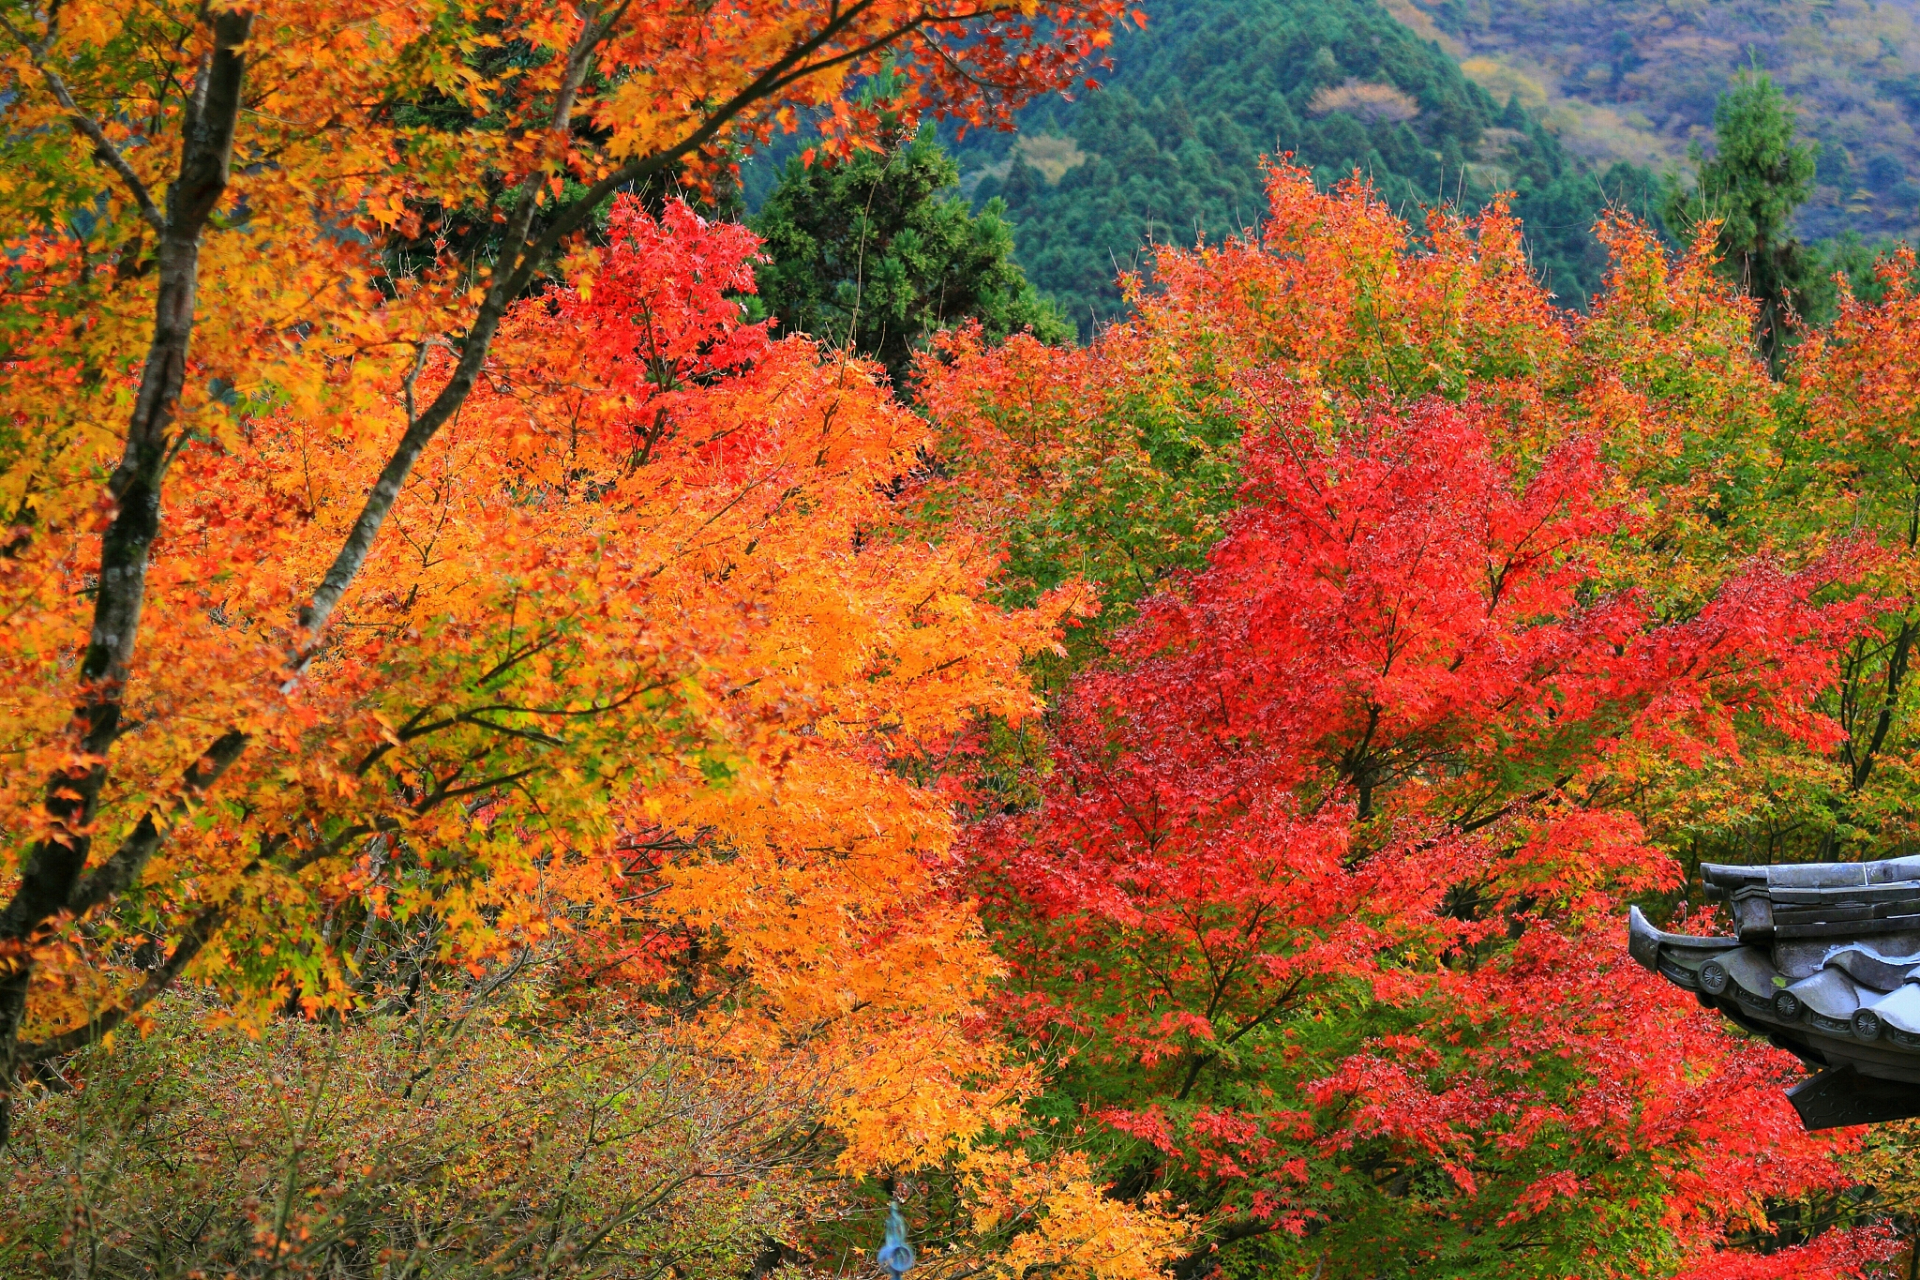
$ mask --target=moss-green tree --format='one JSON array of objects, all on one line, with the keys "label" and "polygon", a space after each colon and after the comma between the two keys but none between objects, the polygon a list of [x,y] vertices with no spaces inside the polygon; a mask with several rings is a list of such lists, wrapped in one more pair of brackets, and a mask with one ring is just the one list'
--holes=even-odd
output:
[{"label": "moss-green tree", "polygon": [[1699,167],[1698,183],[1691,191],[1670,185],[1665,213],[1669,225],[1687,235],[1704,220],[1720,219],[1718,242],[1725,267],[1760,305],[1754,336],[1771,369],[1778,375],[1787,339],[1786,320],[1795,298],[1805,293],[1816,279],[1817,265],[1793,232],[1794,215],[1811,194],[1817,148],[1795,142],[1797,114],[1768,75],[1743,71],[1719,99],[1714,116],[1715,155],[1707,160],[1696,145],[1694,158]]},{"label": "moss-green tree", "polygon": [[1073,330],[1033,288],[1013,258],[1013,233],[999,201],[991,201],[976,214],[956,191],[957,167],[928,131],[883,154],[863,153],[847,162],[792,160],[754,222],[770,260],[758,272],[759,295],[783,332],[805,332],[832,344],[846,344],[884,364],[898,386],[907,386],[914,354],[931,334],[974,318],[993,340],[1030,327],[1043,341],[1065,342]]}]

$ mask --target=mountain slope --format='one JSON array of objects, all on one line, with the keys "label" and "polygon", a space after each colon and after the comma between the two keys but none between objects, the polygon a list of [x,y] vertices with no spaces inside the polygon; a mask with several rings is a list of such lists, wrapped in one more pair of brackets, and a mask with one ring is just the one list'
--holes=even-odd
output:
[{"label": "mountain slope", "polygon": [[1147,241],[1213,239],[1251,225],[1264,207],[1258,157],[1290,151],[1328,184],[1359,168],[1400,211],[1452,199],[1475,207],[1500,189],[1514,189],[1538,270],[1560,296],[1578,303],[1597,287],[1605,259],[1588,230],[1609,199],[1645,213],[1651,206],[1651,174],[1623,164],[1598,174],[1579,161],[1516,103],[1502,104],[1466,75],[1442,47],[1417,35],[1374,0],[1158,0],[1146,28],[1117,39],[1105,89],[1078,102],[1040,103],[1023,115],[1019,137],[970,135],[959,149],[976,200],[1002,195],[1015,222],[1018,256],[1036,285],[1054,295],[1084,330],[1121,312],[1114,270],[1134,265]]},{"label": "mountain slope", "polygon": [[1398,14],[1464,60],[1463,68],[1501,96],[1517,90],[1571,150],[1605,163],[1622,159],[1658,165],[1684,160],[1689,142],[1706,137],[1716,98],[1734,71],[1752,64],[1767,71],[1797,105],[1802,132],[1822,144],[1816,194],[1801,215],[1800,232],[1808,240],[1854,231],[1866,238],[1920,235],[1920,6],[1913,0],[1393,0]]}]

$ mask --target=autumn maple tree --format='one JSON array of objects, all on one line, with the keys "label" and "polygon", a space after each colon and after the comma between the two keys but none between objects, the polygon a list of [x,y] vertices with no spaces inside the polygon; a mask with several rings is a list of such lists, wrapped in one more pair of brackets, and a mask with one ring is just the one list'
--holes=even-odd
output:
[{"label": "autumn maple tree", "polygon": [[1463,1272],[1526,1249],[1533,1273],[1573,1274],[1613,1202],[1644,1195],[1646,1227],[1691,1236],[1726,1203],[1657,1207],[1660,1177],[1741,1166],[1750,1190],[1789,1189],[1823,1154],[1772,1097],[1763,1127],[1751,1115],[1774,1081],[1734,1069],[1685,1088],[1668,1073],[1678,1058],[1702,1063],[1715,1031],[1684,1013],[1617,953],[1615,903],[1673,885],[1677,870],[1616,800],[1648,745],[1697,758],[1720,750],[1737,715],[1802,718],[1848,615],[1807,605],[1835,565],[1794,577],[1759,567],[1730,583],[1693,619],[1659,626],[1631,596],[1593,600],[1597,544],[1621,516],[1590,499],[1604,485],[1591,441],[1569,441],[1524,481],[1497,460],[1480,414],[1433,402],[1354,423],[1337,445],[1322,443],[1305,413],[1282,414],[1248,443],[1246,500],[1204,570],[1148,605],[1117,646],[1126,669],[1087,675],[1072,689],[1040,818],[981,831],[979,886],[1002,917],[1028,998],[1014,1003],[1021,1026],[1073,1048],[1065,1069],[1104,1123],[1138,1141],[1121,1186],[1174,1185],[1222,1214],[1225,1240],[1273,1233],[1289,1253]]},{"label": "autumn maple tree", "polygon": [[[419,629],[390,618],[330,626],[356,585],[374,608],[433,598],[428,581],[377,584],[367,572],[422,460],[476,393],[513,306],[614,193],[671,174],[692,184],[808,107],[822,109],[829,147],[856,147],[873,113],[842,90],[887,62],[890,112],[1000,122],[1021,100],[1080,74],[1117,5],[883,0],[777,6],[659,2],[507,6],[431,5],[15,5],[6,9],[8,274],[9,766],[4,820],[15,879],[0,919],[2,1086],[35,1062],[96,1038],[206,956],[236,914],[260,918],[264,950],[224,948],[235,975],[312,993],[323,958],[290,959],[329,895],[267,908],[257,879],[378,863],[398,835],[381,816],[327,821],[332,802],[428,737],[452,751],[440,768],[374,787],[412,823],[483,819],[515,805],[538,766],[451,744],[463,732],[532,748],[553,735],[493,715],[596,719],[603,708],[651,709],[661,751],[684,737],[677,673],[631,605],[615,609],[554,558],[514,588],[510,542],[453,606]],[[149,941],[132,987],[109,982],[82,1003],[33,1012],[35,982],[64,986],[72,949],[106,917],[139,922]],[[192,830],[236,859],[214,882],[170,873],[190,904],[176,915],[133,904],[163,850]],[[400,638],[432,672],[404,709],[359,705],[342,724],[312,704],[405,685],[346,637]],[[434,211],[458,209],[497,226],[484,265],[446,252],[395,277],[386,246],[435,237]],[[560,672],[542,628],[517,601],[614,615],[600,667],[584,653]],[[439,702],[446,691],[491,689],[538,668],[550,695]],[[353,449],[327,461],[343,490],[311,487],[321,440]],[[265,807],[242,802],[241,760],[252,777],[279,779]],[[503,637],[484,658],[442,628]],[[411,530],[422,573],[447,563]],[[485,933],[521,913],[474,907]],[[641,767],[654,749],[643,736],[621,746]],[[494,511],[509,520],[532,509],[496,494]],[[223,488],[218,503],[194,496],[194,475]],[[290,465],[302,473],[298,492],[269,479]]]},{"label": "autumn maple tree", "polygon": [[[353,426],[368,401],[286,393],[258,404],[233,436],[184,450],[170,470],[170,523],[150,566],[149,599],[168,610],[142,641],[153,663],[128,701],[140,723],[244,719],[248,747],[144,855],[143,871],[88,921],[39,941],[28,1008],[29,1060],[44,1064],[141,1013],[183,975],[223,997],[226,1018],[313,1017],[475,999],[540,956],[551,970],[546,1017],[600,1019],[609,1046],[649,1019],[680,1028],[673,1053],[712,1054],[763,1082],[752,1112],[771,1134],[832,1135],[798,1145],[816,1172],[952,1168],[985,1238],[1018,1237],[1010,1256],[1096,1278],[1141,1275],[1185,1232],[1178,1217],[1107,1200],[1072,1156],[1028,1161],[968,1153],[1034,1086],[1000,1041],[970,1033],[995,966],[971,904],[951,893],[953,812],[938,775],[917,783],[903,766],[932,756],[983,712],[1018,721],[1037,709],[1018,664],[1054,643],[1075,591],[1009,613],[984,598],[999,561],[984,538],[908,538],[898,482],[930,445],[928,424],[893,400],[877,367],[746,321],[733,292],[752,287],[757,238],[670,201],[657,217],[625,195],[611,209],[607,245],[568,259],[569,280],[508,309],[485,372],[458,416],[427,445],[326,646],[290,679],[279,608],[322,572],[389,440]],[[15,553],[9,605],[34,634],[57,634],[86,604],[79,532],[36,531]],[[9,726],[57,725],[70,691],[57,647],[8,649]],[[124,777],[165,769],[179,746],[168,735],[131,732],[117,747]],[[450,377],[458,356],[431,346],[385,394],[397,403]]]},{"label": "autumn maple tree", "polygon": [[973,881],[1013,975],[1001,1004],[1008,1028],[1053,1066],[1055,1086],[1029,1110],[1035,1141],[1094,1146],[1119,1196],[1170,1192],[1209,1222],[1176,1274],[1265,1269],[1304,1275],[1840,1275],[1885,1255],[1877,1229],[1831,1230],[1763,1258],[1744,1249],[1785,1222],[1831,1217],[1855,1183],[1848,1139],[1807,1138],[1779,1092],[1797,1065],[1726,1031],[1626,962],[1616,935],[1628,899],[1672,911],[1686,895],[1684,854],[1732,856],[1771,806],[1806,813],[1839,765],[1882,742],[1875,680],[1900,690],[1905,556],[1894,537],[1839,536],[1808,499],[1853,506],[1901,473],[1872,461],[1837,477],[1833,451],[1782,430],[1801,410],[1858,449],[1888,449],[1915,402],[1900,363],[1873,354],[1912,324],[1900,304],[1852,308],[1827,347],[1813,342],[1798,387],[1774,384],[1750,347],[1751,305],[1715,278],[1708,245],[1676,261],[1629,219],[1602,225],[1615,266],[1585,317],[1558,310],[1528,273],[1516,226],[1498,206],[1470,219],[1437,212],[1418,236],[1355,182],[1329,193],[1280,166],[1263,235],[1197,251],[1163,250],[1133,318],[1077,352],[949,339],[925,380],[957,483],[942,505],[1009,537],[1014,599],[1077,569],[1101,590],[1109,615],[1064,671],[1045,753],[968,836]]}]

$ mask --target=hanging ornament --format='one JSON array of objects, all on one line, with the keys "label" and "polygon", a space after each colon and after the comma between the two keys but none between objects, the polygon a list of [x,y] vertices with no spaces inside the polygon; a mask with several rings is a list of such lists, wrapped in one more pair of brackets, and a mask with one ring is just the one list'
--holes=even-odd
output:
[{"label": "hanging ornament", "polygon": [[877,1255],[877,1261],[897,1279],[915,1266],[915,1254],[906,1237],[906,1226],[897,1201],[892,1201],[890,1205],[884,1242]]}]

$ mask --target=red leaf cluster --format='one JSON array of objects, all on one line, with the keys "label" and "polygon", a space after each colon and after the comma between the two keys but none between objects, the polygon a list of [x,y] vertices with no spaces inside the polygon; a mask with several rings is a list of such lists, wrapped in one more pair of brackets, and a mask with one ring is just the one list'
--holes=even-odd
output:
[{"label": "red leaf cluster", "polygon": [[[1333,434],[1321,429],[1312,394],[1276,375],[1253,384],[1240,506],[1202,570],[1175,579],[1114,642],[1117,664],[1087,671],[1069,691],[1039,811],[994,820],[975,835],[975,869],[1027,993],[1013,1015],[1032,1034],[1070,1056],[1095,1114],[1145,1147],[1142,1169],[1211,1186],[1220,1208],[1287,1231],[1385,1230],[1396,1257],[1444,1261],[1458,1231],[1526,1236],[1542,1214],[1571,1220],[1646,1186],[1647,1217],[1685,1239],[1751,1198],[1832,1183],[1825,1143],[1802,1134],[1777,1089],[1792,1070],[1779,1055],[1738,1050],[1672,991],[1624,961],[1615,915],[1622,896],[1677,887],[1681,870],[1645,838],[1630,799],[1651,762],[1734,760],[1749,722],[1822,743],[1833,731],[1811,702],[1831,680],[1833,647],[1860,626],[1864,606],[1819,603],[1820,589],[1859,574],[1864,555],[1845,548],[1796,573],[1754,560],[1686,616],[1663,616],[1603,575],[1606,547],[1632,521],[1596,441],[1572,435],[1526,467],[1499,452],[1488,410],[1435,398],[1375,406]],[[1410,1201],[1385,1225],[1366,1211],[1384,1197]],[[1428,1240],[1420,1223],[1455,1223]]]}]

